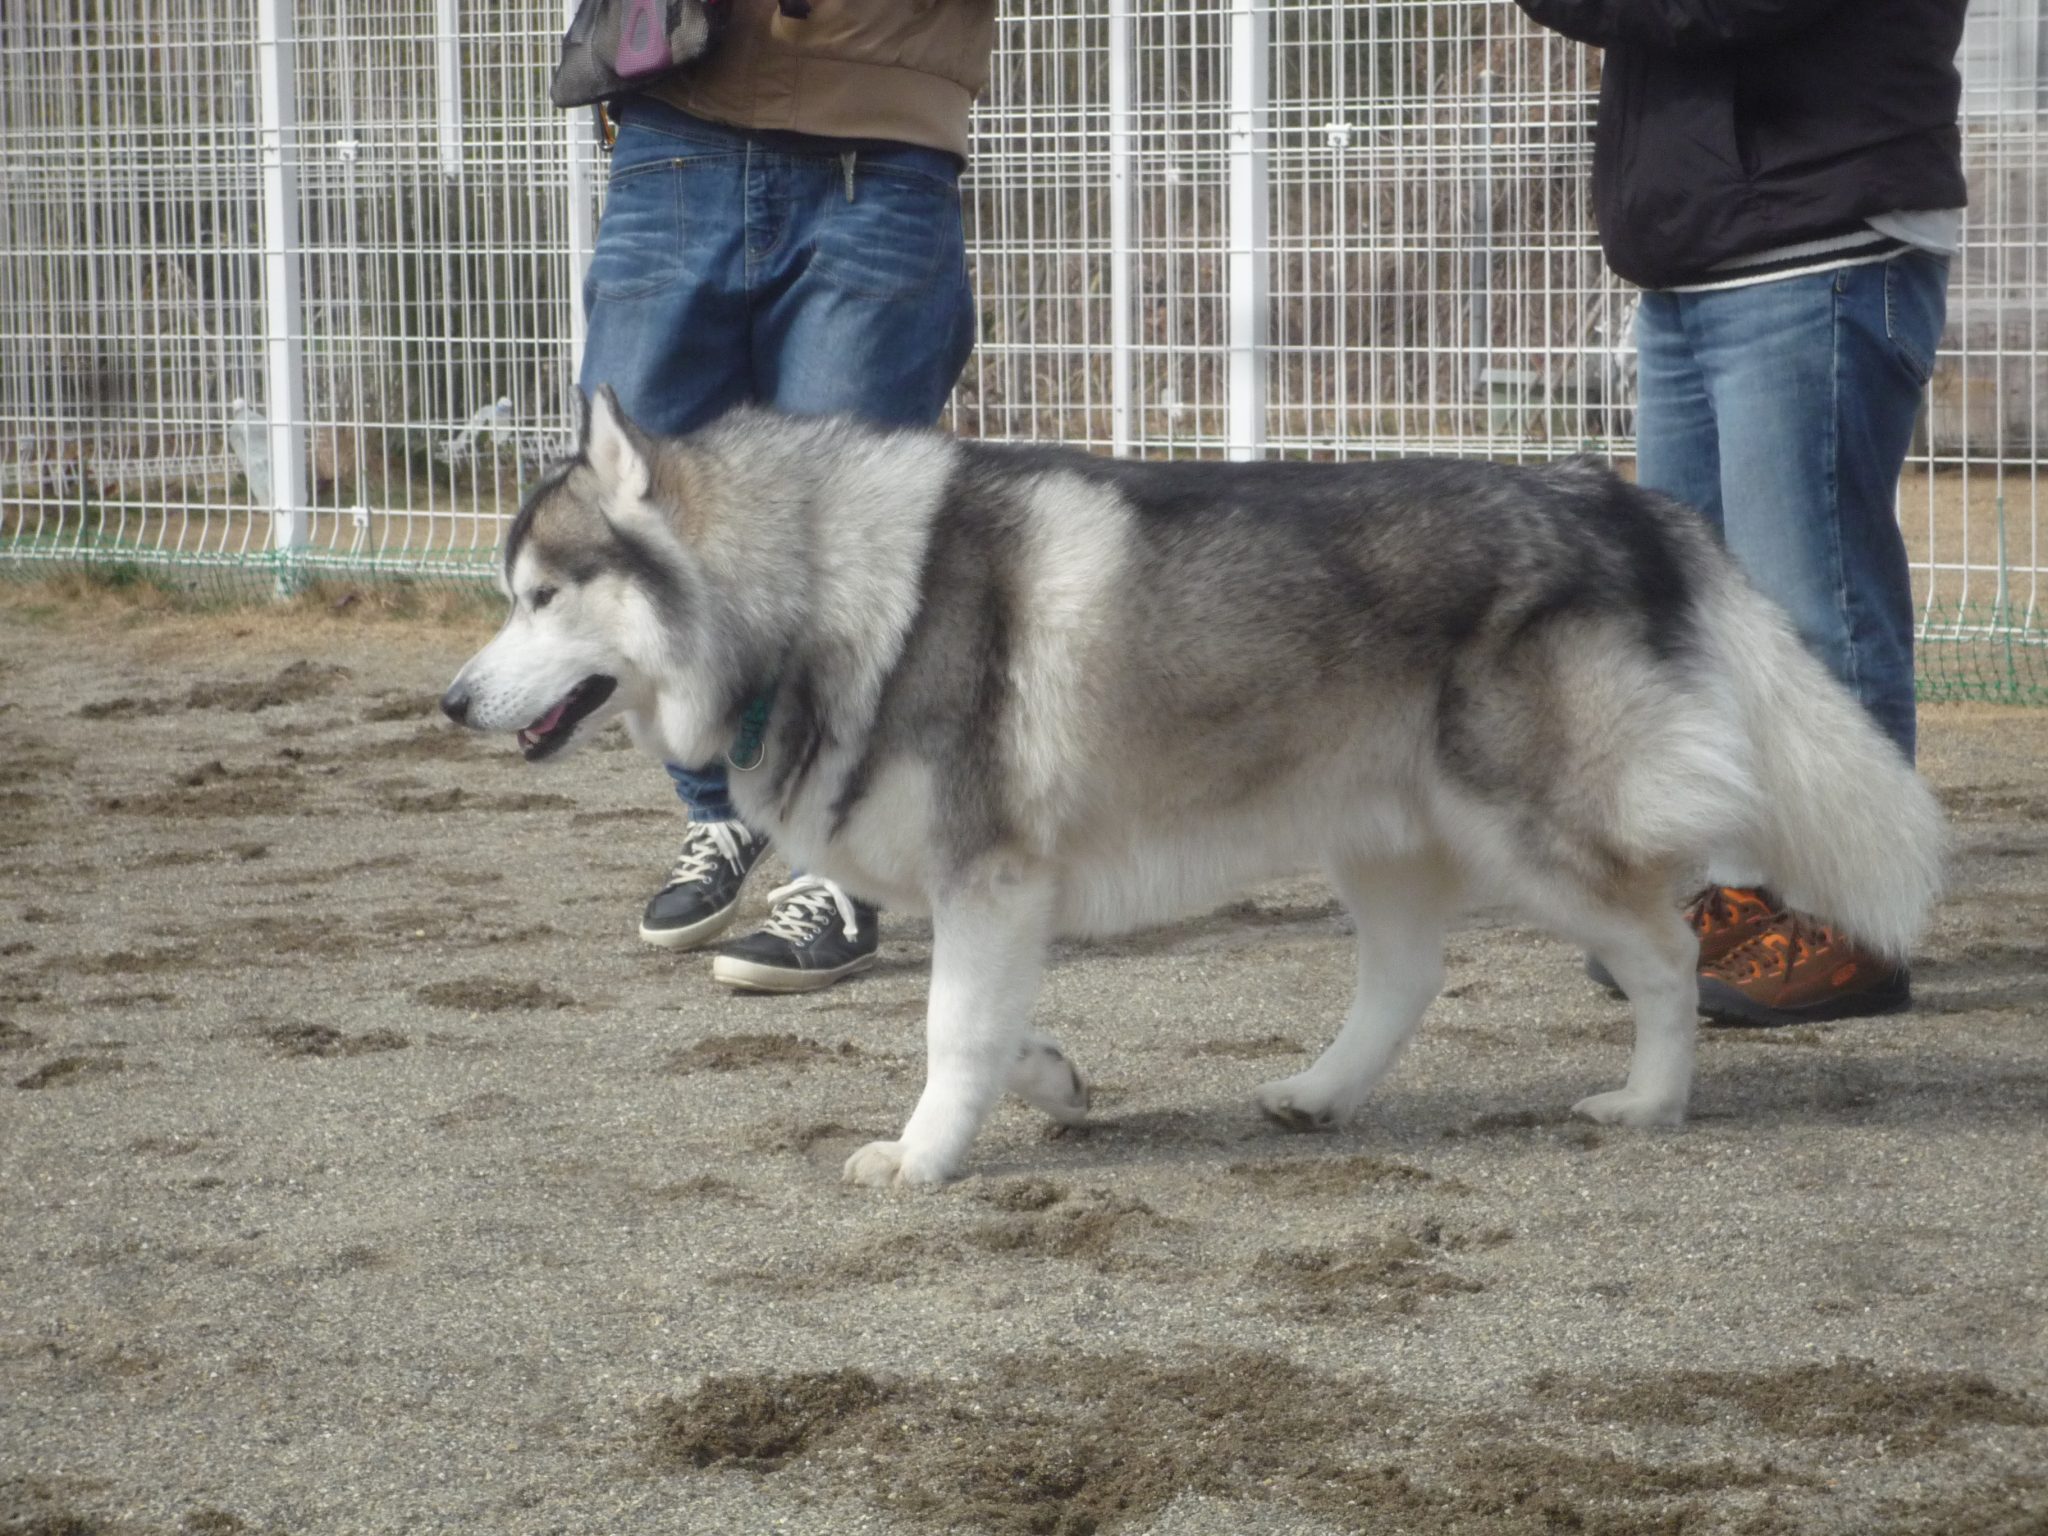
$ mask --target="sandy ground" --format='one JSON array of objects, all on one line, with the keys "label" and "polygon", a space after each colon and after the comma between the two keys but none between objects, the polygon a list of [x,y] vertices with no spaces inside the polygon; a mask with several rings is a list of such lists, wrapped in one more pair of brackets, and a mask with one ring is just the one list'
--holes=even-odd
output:
[{"label": "sandy ground", "polygon": [[0,606],[0,1532],[41,1536],[410,1533],[928,1532],[1909,1533],[2048,1532],[2048,715],[1941,706],[1925,714],[1926,766],[1956,818],[1955,886],[1915,971],[1918,1011],[1881,1022],[1705,1037],[1694,1124],[1674,1134],[1594,1130],[1561,1111],[1624,1072],[1627,1023],[1557,942],[1483,917],[1455,937],[1450,984],[1416,1047],[1357,1128],[1303,1139],[1261,1124],[1247,1095],[1326,1039],[1347,987],[1346,926],[1318,883],[1287,884],[1177,929],[1060,952],[1039,1010],[1101,1085],[1098,1127],[1056,1139],[1021,1106],[999,1112],[966,1180],[935,1195],[871,1195],[837,1183],[844,1154],[898,1124],[917,1088],[928,929],[896,919],[874,975],[810,999],[735,998],[633,934],[638,907],[671,858],[680,822],[658,770],[615,741],[546,771],[441,725],[430,703],[490,622],[325,612],[162,614],[128,600],[9,587]]}]

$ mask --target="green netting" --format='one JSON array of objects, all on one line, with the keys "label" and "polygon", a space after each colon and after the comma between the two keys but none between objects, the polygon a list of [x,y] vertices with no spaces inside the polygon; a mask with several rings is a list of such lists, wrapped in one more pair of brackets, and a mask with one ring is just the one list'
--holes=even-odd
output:
[{"label": "green netting", "polygon": [[1932,701],[1969,701],[2029,705],[2048,705],[2048,618],[1994,603],[1970,604],[1936,615],[1923,616],[1916,655],[1919,698]]},{"label": "green netting", "polygon": [[169,551],[144,543],[108,539],[84,546],[71,539],[0,538],[0,578],[35,579],[68,570],[83,570],[117,582],[132,576],[186,588],[237,596],[292,593],[319,582],[403,582],[414,587],[488,590],[495,581],[495,551],[482,550],[426,555],[369,555],[317,550],[222,552]]},{"label": "green netting", "polygon": [[[494,551],[482,550],[426,555],[368,555],[337,551],[174,552],[113,538],[83,546],[74,538],[0,538],[0,577],[33,578],[81,568],[118,581],[131,576],[238,596],[289,594],[321,582],[401,582],[414,587],[484,591],[494,582]],[[1918,695],[1925,701],[1969,701],[2023,705],[2048,705],[2048,618],[1998,602],[1983,602],[1922,613],[1917,650]]]}]

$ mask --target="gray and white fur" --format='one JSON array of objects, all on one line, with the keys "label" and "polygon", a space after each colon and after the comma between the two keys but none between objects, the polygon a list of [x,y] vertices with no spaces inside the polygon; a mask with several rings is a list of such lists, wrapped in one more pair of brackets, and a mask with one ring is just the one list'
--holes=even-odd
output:
[{"label": "gray and white fur", "polygon": [[981,1122],[1006,1087],[1063,1119],[1083,1113],[1087,1089],[1057,1044],[1027,1027],[1050,939],[1121,932],[1208,908],[1263,878],[1321,868],[1356,921],[1357,992],[1334,1041],[1306,1071],[1255,1090],[1260,1109],[1290,1128],[1342,1123],[1386,1074],[1442,984],[1445,930],[1463,906],[1503,902],[1601,958],[1631,1000],[1636,1043],[1626,1084],[1574,1106],[1593,1121],[1652,1127],[1682,1121],[1693,1073],[1696,943],[1677,909],[1681,881],[1716,859],[1760,872],[1786,900],[1891,956],[1906,956],[1937,897],[1945,833],[1922,780],[1740,574],[1694,514],[1585,460],[1532,468],[1443,459],[1360,464],[1136,462],[744,410],[692,436],[660,440],[635,428],[607,392],[588,411],[581,450],[534,485],[502,549],[509,619],[452,684],[443,707],[472,728],[518,732],[529,757],[552,754],[616,715],[650,755],[693,766],[721,759],[751,702],[772,697],[759,767],[731,774],[734,802],[792,861],[892,910],[930,912],[933,930],[926,1086],[898,1139],[863,1146],[844,1171],[858,1185],[927,1184],[959,1174]]}]

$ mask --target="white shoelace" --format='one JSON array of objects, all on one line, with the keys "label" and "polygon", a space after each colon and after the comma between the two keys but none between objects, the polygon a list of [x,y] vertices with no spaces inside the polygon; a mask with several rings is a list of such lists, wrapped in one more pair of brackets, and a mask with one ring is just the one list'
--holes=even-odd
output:
[{"label": "white shoelace", "polygon": [[737,871],[743,864],[742,844],[751,846],[755,838],[743,824],[734,820],[691,823],[687,830],[684,848],[670,872],[666,884],[672,886],[702,880],[712,872],[714,861],[721,858]]},{"label": "white shoelace", "polygon": [[848,941],[859,940],[859,930],[856,909],[843,888],[822,877],[803,875],[769,893],[772,911],[761,930],[796,944],[807,942],[819,932],[836,911]]}]

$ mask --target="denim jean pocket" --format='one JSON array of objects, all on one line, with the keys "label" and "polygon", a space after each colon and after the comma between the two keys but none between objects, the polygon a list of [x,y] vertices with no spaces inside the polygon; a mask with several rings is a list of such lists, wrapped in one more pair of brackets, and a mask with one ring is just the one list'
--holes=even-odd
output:
[{"label": "denim jean pocket", "polygon": [[686,280],[697,281],[715,262],[714,253],[702,248],[713,236],[709,222],[690,216],[690,208],[724,207],[736,198],[737,157],[661,158],[616,167],[609,181],[597,242],[586,278],[586,294],[595,300],[624,301],[652,295]]},{"label": "denim jean pocket", "polygon": [[673,270],[681,220],[679,202],[668,163],[644,162],[637,165],[616,167],[610,178],[597,242],[585,280],[590,298],[615,301],[636,298],[668,286],[680,275]]},{"label": "denim jean pocket", "polygon": [[1932,376],[1941,335],[1945,325],[1948,260],[1927,252],[1913,251],[1883,262],[1886,335],[1898,360],[1919,385],[1925,385]]}]

